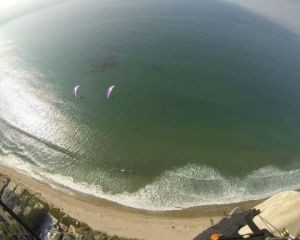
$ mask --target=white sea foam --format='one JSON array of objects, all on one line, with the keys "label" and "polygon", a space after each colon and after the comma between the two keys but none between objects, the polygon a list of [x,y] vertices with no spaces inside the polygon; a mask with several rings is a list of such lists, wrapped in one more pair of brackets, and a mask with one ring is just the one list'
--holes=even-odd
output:
[{"label": "white sea foam", "polygon": [[124,192],[119,194],[113,194],[104,192],[100,186],[83,182],[77,182],[71,177],[65,176],[58,174],[51,174],[27,163],[12,155],[7,156],[0,156],[0,163],[15,169],[33,177],[51,184],[55,184],[86,194],[98,197],[131,207],[150,210],[175,210],[179,208],[185,208],[204,205],[231,203],[264,198],[284,190],[300,189],[300,169],[285,171],[271,166],[267,166],[254,171],[244,178],[227,178],[223,176],[217,171],[209,167],[204,166],[190,165],[165,172],[153,182],[133,193]]}]

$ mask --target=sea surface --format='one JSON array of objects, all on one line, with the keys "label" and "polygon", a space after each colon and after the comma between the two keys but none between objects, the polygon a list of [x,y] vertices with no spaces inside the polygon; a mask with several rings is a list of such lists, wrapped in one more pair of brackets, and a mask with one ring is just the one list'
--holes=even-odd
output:
[{"label": "sea surface", "polygon": [[[154,210],[176,209],[204,205],[229,203],[262,198],[283,190],[300,189],[300,37],[281,26],[253,13],[225,1],[207,0],[72,0],[51,2],[19,13],[13,17],[0,18],[0,162],[52,184],[56,184],[131,207]],[[110,84],[116,86],[108,100],[105,93]],[[80,85],[77,98],[72,97],[72,87]]]}]

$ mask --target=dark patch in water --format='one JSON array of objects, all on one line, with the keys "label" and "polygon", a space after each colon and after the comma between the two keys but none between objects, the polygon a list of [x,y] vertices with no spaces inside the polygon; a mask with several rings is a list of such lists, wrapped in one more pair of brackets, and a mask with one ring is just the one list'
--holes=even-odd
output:
[{"label": "dark patch in water", "polygon": [[154,71],[161,72],[163,69],[163,67],[159,65],[152,65],[151,69]]},{"label": "dark patch in water", "polygon": [[95,63],[91,65],[91,72],[102,72],[113,69],[117,67],[118,67],[119,63],[117,60],[116,56],[112,55],[113,56],[109,56],[103,59],[99,59],[95,61]]}]

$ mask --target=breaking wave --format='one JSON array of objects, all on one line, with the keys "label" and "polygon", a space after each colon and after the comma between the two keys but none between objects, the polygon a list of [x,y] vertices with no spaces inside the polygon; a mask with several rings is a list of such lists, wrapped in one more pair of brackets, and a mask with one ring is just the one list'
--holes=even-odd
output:
[{"label": "breaking wave", "polygon": [[[64,187],[75,191],[104,199],[130,207],[148,210],[173,210],[203,205],[224,204],[260,199],[267,197],[284,190],[300,189],[300,169],[296,167],[292,170],[285,170],[272,166],[266,166],[251,172],[246,177],[226,177],[214,168],[204,165],[188,164],[182,167],[165,171],[149,183],[132,192],[129,192],[131,181],[135,181],[137,176],[131,176],[129,172],[126,177],[112,174],[112,170],[103,166],[95,171],[93,167],[87,175],[83,168],[89,161],[71,152],[21,130],[1,119],[0,126],[3,131],[0,131],[0,164],[8,166],[54,186]],[[78,170],[73,166],[76,162]],[[117,190],[112,192],[112,188]]]},{"label": "breaking wave", "polygon": [[214,169],[209,167],[189,164],[183,167],[172,170],[165,171],[162,175],[152,182],[133,193],[125,192],[118,194],[107,193],[102,190],[101,186],[84,182],[79,182],[68,176],[64,176],[60,174],[51,174],[37,166],[31,164],[13,155],[9,154],[7,155],[0,155],[0,164],[6,165],[53,186],[65,187],[80,193],[86,194],[104,199],[126,206],[140,209],[151,210],[176,210],[191,207],[207,205],[232,203],[265,198],[284,190],[294,190],[300,188],[300,169],[286,171],[272,166],[267,166],[259,169],[242,178],[225,178],[221,173]]}]

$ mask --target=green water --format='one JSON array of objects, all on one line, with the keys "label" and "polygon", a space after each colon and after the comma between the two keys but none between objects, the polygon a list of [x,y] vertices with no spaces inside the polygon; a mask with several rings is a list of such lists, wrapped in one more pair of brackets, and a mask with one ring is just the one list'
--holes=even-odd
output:
[{"label": "green water", "polygon": [[[16,165],[30,173],[81,191],[134,207],[153,209],[164,209],[216,203],[231,202],[262,197],[280,190],[298,188],[300,183],[299,159],[300,155],[300,38],[287,30],[263,18],[222,1],[178,1],[137,1],[133,0],[119,1],[74,1],[64,2],[26,14],[0,26],[0,56],[2,63],[0,82],[1,151],[3,164]],[[112,84],[116,86],[110,99],[106,100],[105,91]],[[72,86],[79,84],[78,99],[71,96]]]}]

